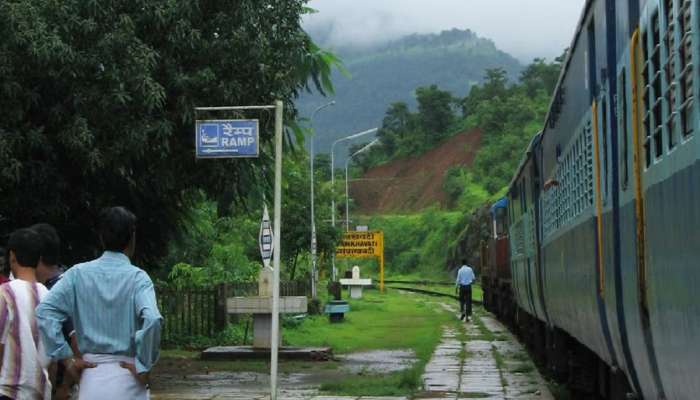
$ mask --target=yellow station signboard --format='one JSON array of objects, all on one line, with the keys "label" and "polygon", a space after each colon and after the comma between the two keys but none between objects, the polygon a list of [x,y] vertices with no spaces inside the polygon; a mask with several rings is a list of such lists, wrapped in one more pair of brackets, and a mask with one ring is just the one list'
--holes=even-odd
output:
[{"label": "yellow station signboard", "polygon": [[384,241],[382,231],[349,231],[344,233],[343,239],[339,244],[336,250],[336,258],[352,258],[381,257],[383,254]]},{"label": "yellow station signboard", "polygon": [[384,285],[384,236],[383,231],[345,231],[342,241],[338,245],[336,249],[336,258],[362,258],[379,257],[380,263],[380,289],[383,293]]}]

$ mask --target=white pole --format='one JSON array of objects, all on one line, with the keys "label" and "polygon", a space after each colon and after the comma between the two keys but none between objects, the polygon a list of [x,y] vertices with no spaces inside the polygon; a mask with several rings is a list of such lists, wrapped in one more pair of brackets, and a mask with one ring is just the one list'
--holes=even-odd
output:
[{"label": "white pole", "polygon": [[[311,217],[311,256],[312,260],[311,277],[311,285],[312,299],[317,299],[317,294],[316,282],[317,280],[317,269],[316,265],[317,259],[317,240],[315,220],[314,178],[314,160],[315,154],[314,150],[315,133],[311,136],[310,147],[310,193],[311,207],[310,211]],[[316,113],[324,108],[335,105],[335,101],[332,101],[316,108],[312,113],[310,119],[310,123],[313,129],[313,120]]]},{"label": "white pole", "polygon": [[335,186],[334,184],[335,180],[334,157],[334,148],[338,141],[334,141],[331,148],[331,184],[333,193],[332,200],[332,216],[331,220],[332,222],[332,226],[335,228],[335,192]]},{"label": "white pole", "polygon": [[[334,157],[334,148],[337,142],[338,141],[334,141],[331,147],[331,179],[332,201],[332,206],[331,204],[332,212],[332,226],[335,230],[336,225],[335,218],[336,207],[335,202],[335,198],[336,194],[335,189],[335,180]],[[331,281],[334,282],[336,281],[336,272],[335,255],[334,251],[331,257],[332,264],[331,277]]]},{"label": "white pole", "polygon": [[275,104],[275,171],[274,194],[274,230],[273,275],[273,288],[271,334],[271,374],[270,378],[271,390],[271,400],[277,400],[277,383],[279,340],[279,307],[280,259],[281,247],[280,243],[281,231],[281,195],[283,136],[282,137],[283,115],[283,102],[278,100]]},{"label": "white pole", "polygon": [[348,168],[351,157],[348,157],[345,164],[345,178],[346,210],[346,231],[349,231],[349,196],[348,175]]},{"label": "white pole", "polygon": [[346,161],[345,170],[346,195],[346,231],[349,231],[349,199],[348,178],[348,169],[349,163],[352,159],[354,157],[368,150],[373,146],[379,142],[379,139],[376,139],[371,142],[365,146],[348,157]]}]

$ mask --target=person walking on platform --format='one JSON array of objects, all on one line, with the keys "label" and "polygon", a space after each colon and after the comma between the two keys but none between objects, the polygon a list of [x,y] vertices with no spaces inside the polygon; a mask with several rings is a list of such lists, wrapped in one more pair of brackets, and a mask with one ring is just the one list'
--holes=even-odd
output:
[{"label": "person walking on platform", "polygon": [[45,342],[47,353],[55,360],[71,358],[73,353],[62,332],[63,322],[70,318],[74,324],[82,358],[76,355],[68,364],[71,371],[81,375],[80,381],[79,398],[107,400],[147,400],[149,396],[148,374],[158,359],[162,317],[158,309],[153,284],[147,273],[131,263],[135,247],[136,217],[124,207],[112,207],[101,213],[100,238],[105,250],[100,258],[70,268],[52,289],[36,310],[40,333]]},{"label": "person walking on platform", "polygon": [[472,284],[475,280],[475,276],[472,268],[467,265],[466,259],[462,259],[462,267],[458,270],[456,284],[456,293],[458,290],[458,294],[460,303],[461,320],[469,321],[472,313]]}]

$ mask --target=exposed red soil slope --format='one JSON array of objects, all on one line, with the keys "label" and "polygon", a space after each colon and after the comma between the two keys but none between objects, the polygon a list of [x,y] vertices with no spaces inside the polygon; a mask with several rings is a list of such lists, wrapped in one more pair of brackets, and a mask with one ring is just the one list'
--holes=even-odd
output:
[{"label": "exposed red soil slope", "polygon": [[350,182],[350,196],[355,202],[359,213],[366,214],[418,211],[436,203],[442,206],[447,206],[448,200],[447,196],[443,189],[443,184],[447,170],[451,167],[458,166],[470,167],[481,145],[482,133],[480,129],[476,129],[460,133],[448,139],[437,147],[418,157],[394,161],[371,169],[361,178]]}]

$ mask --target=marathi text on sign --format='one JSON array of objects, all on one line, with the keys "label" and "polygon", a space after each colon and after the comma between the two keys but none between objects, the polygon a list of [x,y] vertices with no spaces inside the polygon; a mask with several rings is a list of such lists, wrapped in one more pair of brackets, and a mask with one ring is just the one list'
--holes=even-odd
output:
[{"label": "marathi text on sign", "polygon": [[339,244],[336,250],[336,258],[352,258],[375,257],[383,255],[383,232],[377,231],[361,232],[351,231],[349,232],[345,232],[342,240]]},{"label": "marathi text on sign", "polygon": [[198,158],[225,158],[248,157],[257,157],[259,150],[259,125],[258,120],[198,120],[196,123],[196,154]]}]

